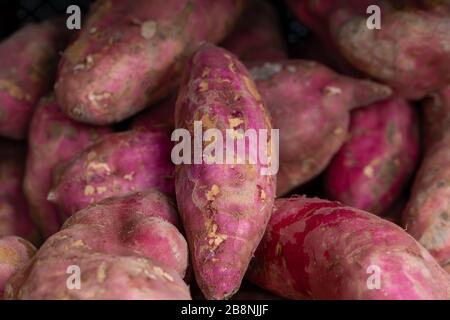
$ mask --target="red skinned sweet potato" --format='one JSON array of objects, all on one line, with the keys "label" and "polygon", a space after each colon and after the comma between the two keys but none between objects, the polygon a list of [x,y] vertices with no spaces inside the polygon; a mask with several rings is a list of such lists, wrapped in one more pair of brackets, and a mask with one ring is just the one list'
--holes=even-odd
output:
[{"label": "red skinned sweet potato", "polygon": [[325,188],[330,199],[337,200],[344,204],[377,214],[381,214],[391,206],[404,189],[417,165],[419,153],[419,127],[418,118],[415,110],[404,99],[391,99],[355,110],[352,114],[348,140],[332,160],[326,172],[325,179]]},{"label": "red skinned sweet potato", "polygon": [[148,105],[164,97],[178,84],[178,79],[186,61],[202,41],[217,42],[221,41],[232,27],[243,8],[246,0],[193,0],[138,0],[132,1],[100,0],[93,5],[78,37],[65,51],[61,61],[58,80],[55,88],[59,103],[66,114],[79,121],[95,124],[106,124],[120,121],[136,113]]},{"label": "red skinned sweet potato", "polygon": [[283,36],[278,15],[274,6],[265,0],[256,0],[247,8],[231,33],[224,41],[221,46],[230,51],[243,61],[268,61],[286,59],[287,57],[286,45]]},{"label": "red skinned sweet potato", "polygon": [[55,178],[55,183],[48,196],[49,200],[58,206],[64,219],[93,203],[112,196],[116,196],[135,191],[143,191],[151,187],[156,188],[165,193],[174,194],[174,179],[173,175],[174,167],[170,157],[172,144],[166,132],[139,130],[111,134],[79,153],[69,161]]},{"label": "red skinned sweet potato", "polygon": [[63,47],[67,29],[55,21],[38,24],[29,24],[22,28],[0,43],[0,135],[16,139],[22,139],[26,138],[28,127],[33,113],[40,98],[50,90],[58,62],[59,52]]},{"label": "red skinned sweet potato", "polygon": [[[356,68],[379,80],[392,86],[399,95],[409,99],[419,99],[430,93],[443,87],[450,81],[450,6],[445,4],[440,5],[438,0],[435,5],[432,1],[393,1],[371,1],[367,0],[357,1],[341,1],[321,0],[319,4],[312,0],[305,1],[291,1],[291,6],[304,22],[317,32],[332,47],[336,47],[341,54]],[[374,4],[379,5],[381,9],[381,29],[370,30],[367,26],[368,16],[366,12],[367,7]]]},{"label": "red skinned sweet potato", "polygon": [[248,278],[256,284],[281,296],[294,299],[450,299],[450,276],[444,271],[427,251],[401,228],[390,222],[361,210],[343,206],[337,202],[299,197],[287,199],[280,199],[275,202],[276,209],[273,214],[264,237],[249,268]]},{"label": "red skinned sweet potato", "polygon": [[[253,165],[248,158],[256,152],[255,145],[239,134],[239,129],[246,130],[253,129],[259,133],[263,130],[267,130],[267,136],[259,143],[272,146],[272,128],[268,112],[245,67],[236,57],[227,51],[206,43],[194,54],[185,73],[177,102],[175,117],[176,128],[186,130],[194,137],[195,121],[199,121],[203,129],[218,129],[225,138],[227,128],[235,134],[229,134],[233,140],[245,139],[245,161],[241,164],[224,161],[220,165],[219,152],[211,154],[212,160],[204,154],[202,163],[182,163],[176,167],[176,190],[177,202],[187,235],[194,271],[198,285],[207,299],[225,299],[231,297],[238,289],[253,253],[262,236],[270,214],[275,194],[276,179],[275,175],[264,175],[262,160],[258,157]],[[224,154],[233,153],[231,149],[227,151],[225,145],[216,147]],[[268,167],[272,166],[273,157],[269,156]],[[210,145],[203,140],[203,146]]]},{"label": "red skinned sweet potato", "polygon": [[338,75],[326,67],[316,62],[297,60],[287,60],[275,63],[266,63],[253,66],[250,72],[273,118],[274,128],[280,129],[280,169],[278,175],[277,194],[282,195],[312,179],[324,170],[334,155],[345,141],[349,124],[350,112],[353,108],[366,105],[387,97],[392,93],[389,88],[367,80],[360,80]]},{"label": "red skinned sweet potato", "polygon": [[[174,206],[166,196],[154,189],[145,192],[107,199],[78,212],[66,221],[61,231],[47,239],[32,261],[18,272],[8,283],[5,298],[30,299],[190,299],[189,287],[182,281],[188,261],[187,243],[172,222],[177,222],[177,213]],[[67,287],[69,275],[65,272],[71,265],[79,268],[81,279],[80,287],[76,290]]]},{"label": "red skinned sweet potato", "polygon": [[3,300],[4,290],[7,282],[12,275],[21,268],[21,266],[28,262],[32,257],[35,254],[36,250],[34,246],[26,240],[16,236],[0,236],[0,300]]},{"label": "red skinned sweet potato", "polygon": [[25,168],[26,146],[20,143],[5,140],[1,140],[0,143],[0,236],[13,235],[19,236],[27,239],[35,243],[39,240],[38,232],[31,219],[28,205],[24,195],[22,184]]},{"label": "red skinned sweet potato", "polygon": [[408,232],[420,242],[438,261],[445,268],[450,269],[450,151],[450,85],[424,104],[425,124],[425,151],[424,158],[414,181],[412,193],[403,216],[403,223]]},{"label": "red skinned sweet potato", "polygon": [[42,99],[33,116],[30,127],[28,153],[24,183],[24,189],[26,197],[30,206],[32,216],[36,224],[39,228],[43,236],[47,237],[58,231],[62,223],[55,206],[46,199],[51,187],[53,174],[62,163],[67,161],[78,152],[95,142],[102,136],[111,131],[105,127],[93,127],[76,122],[70,119],[60,111],[59,107],[55,101],[54,97],[51,95]]}]

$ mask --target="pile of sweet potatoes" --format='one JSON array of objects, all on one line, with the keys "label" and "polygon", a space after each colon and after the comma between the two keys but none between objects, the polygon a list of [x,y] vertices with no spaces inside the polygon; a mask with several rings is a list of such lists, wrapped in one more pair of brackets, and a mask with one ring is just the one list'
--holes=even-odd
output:
[{"label": "pile of sweet potatoes", "polygon": [[[167,300],[214,299],[450,299],[450,7],[445,1],[337,0],[270,1],[266,0],[96,0],[83,17],[81,31],[68,31],[62,18],[24,26],[0,43],[0,295],[0,299],[134,299]],[[372,5],[382,11],[381,28],[369,28],[367,8]],[[309,28],[307,40],[298,44],[299,22]],[[286,29],[296,25],[296,35]],[[286,21],[287,16],[300,21]]]}]

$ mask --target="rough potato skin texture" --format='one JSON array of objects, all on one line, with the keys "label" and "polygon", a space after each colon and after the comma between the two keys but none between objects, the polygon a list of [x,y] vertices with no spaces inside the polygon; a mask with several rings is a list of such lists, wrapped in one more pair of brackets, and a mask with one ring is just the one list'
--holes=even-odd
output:
[{"label": "rough potato skin texture", "polygon": [[22,184],[25,169],[26,147],[24,144],[6,140],[0,140],[0,236],[13,235],[17,235],[35,243],[39,240],[38,232],[31,219],[28,205],[24,195]]},{"label": "rough potato skin texture", "polygon": [[53,172],[77,153],[95,142],[101,137],[109,132],[109,128],[103,127],[95,127],[75,122],[62,113],[52,94],[41,100],[34,114],[30,125],[27,162],[24,183],[24,191],[29,204],[32,216],[41,233],[45,238],[58,231],[62,223],[55,206],[46,199],[51,188]]},{"label": "rough potato skin texture", "polygon": [[[174,206],[166,196],[154,189],[141,193],[129,194],[125,196],[107,199],[77,213],[67,220],[61,231],[47,239],[36,255],[32,262],[23,268],[9,281],[5,298],[26,299],[134,299],[190,299],[189,289],[182,279],[188,263],[187,242],[172,223],[177,223],[177,213]],[[69,265],[76,265],[80,267],[81,275],[81,286],[79,290],[69,290],[66,285],[68,276],[66,272]]]},{"label": "rough potato skin texture", "polygon": [[78,37],[64,52],[55,89],[60,104],[65,113],[76,120],[94,124],[109,124],[125,119],[167,95],[177,84],[185,63],[202,41],[220,42],[231,28],[242,10],[247,0],[137,0],[133,1],[113,0],[100,0],[94,4]]},{"label": "rough potato skin texture", "polygon": [[446,89],[435,95],[424,104],[425,124],[425,155],[414,182],[411,195],[406,209],[403,214],[403,223],[408,232],[420,242],[437,260],[445,269],[450,270],[450,191],[449,183],[450,179],[450,85]]},{"label": "rough potato skin texture", "polygon": [[5,40],[0,43],[0,135],[16,139],[22,139],[26,138],[28,127],[33,113],[40,98],[50,90],[58,63],[59,51],[65,42],[65,28],[54,21],[37,24],[28,24]]},{"label": "rough potato skin texture", "polygon": [[[176,190],[177,202],[187,235],[194,271],[198,285],[207,299],[226,299],[232,296],[238,289],[252,255],[262,236],[270,214],[275,192],[276,182],[276,175],[262,175],[260,171],[263,166],[258,158],[257,164],[215,164],[186,164],[176,165]],[[177,128],[187,129],[194,138],[193,121],[201,121],[204,131],[211,128],[219,129],[225,138],[225,129],[254,129],[258,132],[262,129],[268,129],[268,149],[271,144],[271,119],[245,67],[229,51],[205,43],[194,55],[185,73],[176,106],[175,121]],[[249,143],[247,143],[246,158],[249,154]],[[255,152],[253,145],[250,152]],[[226,152],[225,145],[223,151],[224,156]]]},{"label": "rough potato skin texture", "polygon": [[278,60],[287,58],[287,52],[286,45],[284,40],[278,15],[274,6],[265,0],[254,0],[244,13],[236,25],[236,27],[224,41],[221,46],[230,51],[243,61],[267,61]]},{"label": "rough potato skin texture", "polygon": [[366,25],[367,16],[354,15],[345,9],[334,13],[330,19],[330,26],[336,43],[344,57],[357,68],[387,84],[393,87],[398,94],[409,99],[419,99],[430,93],[443,87],[450,81],[450,9],[444,14],[422,10],[386,10],[383,15],[382,28],[375,31],[368,29]]},{"label": "rough potato skin texture", "polygon": [[330,163],[325,175],[325,188],[330,199],[337,200],[346,205],[358,208],[376,214],[382,214],[390,207],[403,191],[417,164],[420,146],[419,137],[419,124],[416,112],[404,99],[391,99],[356,110],[352,113],[348,139]]},{"label": "rough potato skin texture", "polygon": [[370,81],[353,79],[339,75],[321,64],[312,61],[292,60],[286,60],[275,63],[264,63],[253,65],[250,72],[271,114],[275,128],[280,130],[280,169],[278,175],[277,194],[281,195],[286,193],[310,180],[323,171],[345,141],[349,124],[350,112],[353,108],[366,105],[385,98],[391,94],[391,90],[387,87]]},{"label": "rough potato skin texture", "polygon": [[58,206],[64,219],[93,203],[112,196],[120,195],[134,191],[143,191],[151,187],[155,187],[161,191],[173,195],[174,193],[174,166],[171,160],[170,155],[172,144],[167,133],[163,132],[154,132],[143,130],[132,131],[110,134],[95,144],[85,149],[69,161],[61,171],[59,176],[55,177],[55,183],[48,196],[49,200]]},{"label": "rough potato skin texture", "polygon": [[10,277],[24,264],[30,260],[36,251],[35,247],[25,239],[15,236],[0,236],[0,300],[2,300],[4,295],[4,290],[7,282]]},{"label": "rough potato skin texture", "polygon": [[[281,296],[293,299],[384,299],[450,299],[450,277],[424,248],[401,228],[390,222],[364,211],[344,206],[337,202],[332,202],[315,198],[294,197],[289,199],[278,199],[275,203],[276,208],[269,223],[268,227],[249,269],[248,278],[256,284]],[[369,289],[369,285],[377,285],[371,278],[378,270],[380,276],[379,289]]]}]

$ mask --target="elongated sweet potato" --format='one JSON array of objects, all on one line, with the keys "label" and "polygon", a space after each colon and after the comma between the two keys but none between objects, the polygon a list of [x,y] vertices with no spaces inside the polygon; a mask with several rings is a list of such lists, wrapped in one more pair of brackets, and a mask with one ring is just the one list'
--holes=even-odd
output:
[{"label": "elongated sweet potato", "polygon": [[169,194],[174,194],[174,179],[173,174],[174,166],[170,158],[172,144],[166,132],[154,132],[143,130],[138,130],[111,134],[97,143],[85,149],[70,160],[67,164],[55,178],[55,183],[48,196],[49,200],[58,206],[64,219],[91,204],[112,196],[120,195],[134,191],[142,191],[154,187]]},{"label": "elongated sweet potato", "polygon": [[0,140],[0,236],[13,235],[17,235],[35,243],[39,240],[38,232],[31,219],[29,209],[24,194],[22,183],[24,175],[26,151],[26,146],[20,143],[4,140]]},{"label": "elongated sweet potato", "polygon": [[334,155],[345,141],[349,124],[350,112],[353,108],[366,105],[385,98],[389,96],[391,92],[389,88],[370,81],[353,79],[339,75],[322,65],[314,62],[298,60],[288,60],[275,63],[266,63],[253,66],[250,70],[252,76],[273,117],[274,128],[280,129],[280,170],[278,174],[277,194],[281,195],[310,180],[324,170]]},{"label": "elongated sweet potato", "polygon": [[403,190],[417,165],[419,152],[419,125],[416,111],[402,99],[391,99],[356,110],[352,113],[351,123],[349,131],[350,137],[330,163],[325,176],[325,187],[331,199],[340,201],[344,204],[377,214],[381,214],[390,207]]},{"label": "elongated sweet potato", "polygon": [[35,108],[40,98],[50,90],[58,62],[59,52],[65,43],[66,29],[60,24],[54,21],[37,24],[28,24],[5,40],[0,43],[0,135],[16,139],[22,139],[26,138],[28,127]]},{"label": "elongated sweet potato", "polygon": [[289,199],[280,199],[275,202],[276,209],[273,213],[266,232],[249,269],[248,278],[256,284],[281,296],[294,299],[450,299],[450,277],[424,248],[402,229],[390,222],[361,210],[343,206],[337,202],[297,197]]},{"label": "elongated sweet potato", "polygon": [[267,0],[255,0],[245,11],[233,30],[221,45],[236,55],[241,61],[267,61],[278,60],[287,58],[287,51],[282,32],[278,15],[275,8]]},{"label": "elongated sweet potato", "polygon": [[167,95],[178,83],[178,79],[186,61],[202,41],[217,42],[221,41],[231,28],[242,10],[246,0],[139,0],[131,1],[109,0],[100,0],[94,4],[78,37],[64,52],[55,89],[60,104],[65,113],[74,119],[84,122],[96,124],[106,124],[120,121],[136,113],[145,107]]},{"label": "elongated sweet potato", "polygon": [[[226,148],[226,144],[216,144],[215,153],[202,155],[200,163],[183,153],[183,157],[191,160],[178,165],[176,171],[176,190],[177,202],[187,235],[192,261],[197,283],[207,299],[226,299],[233,295],[238,289],[253,253],[262,236],[271,212],[275,191],[276,177],[270,174],[264,175],[262,170],[265,165],[271,167],[274,155],[270,156],[266,165],[259,156],[252,164],[250,157],[258,151],[258,141],[268,150],[272,144],[273,137],[269,115],[258,92],[245,67],[230,52],[206,43],[195,53],[186,70],[176,105],[175,121],[177,129],[190,133],[191,138],[195,136],[195,120],[201,125],[201,129],[217,129],[225,137],[229,137],[234,146],[236,141],[241,139],[245,142],[244,154],[235,154],[234,149]],[[267,132],[265,137],[260,136],[256,144],[245,137],[242,132],[251,129],[258,133]],[[220,141],[218,134],[208,141]],[[231,155],[229,161],[225,160],[225,155]],[[211,146],[204,140],[202,146]],[[237,163],[237,155],[243,163]],[[179,143],[191,145],[185,141]]]},{"label": "elongated sweet potato", "polygon": [[5,286],[10,277],[17,271],[21,268],[21,266],[29,261],[35,253],[36,250],[33,245],[24,239],[16,236],[0,236],[0,300],[4,299],[3,298]]},{"label": "elongated sweet potato", "polygon": [[[190,299],[189,289],[182,279],[188,263],[187,242],[171,222],[177,223],[177,213],[175,207],[166,196],[155,190],[149,190],[145,192],[129,194],[121,197],[109,198],[77,213],[67,220],[61,231],[47,239],[31,262],[10,279],[6,289],[5,298],[30,299]],[[78,275],[69,270],[77,270],[81,280],[77,289],[69,285],[76,285],[76,281],[71,282],[69,277]]]},{"label": "elongated sweet potato", "polygon": [[110,131],[107,127],[94,127],[78,123],[70,119],[64,114],[60,110],[53,96],[50,95],[42,99],[33,116],[30,127],[28,153],[24,183],[24,189],[26,197],[30,206],[32,217],[39,228],[43,236],[47,237],[58,231],[62,222],[54,205],[46,199],[51,187],[53,171],[60,165]]},{"label": "elongated sweet potato", "polygon": [[403,216],[404,225],[408,232],[430,251],[443,267],[450,269],[450,153],[450,85],[446,89],[435,95],[424,105],[425,123],[425,153],[423,161],[416,176],[413,186],[412,193]]},{"label": "elongated sweet potato", "polygon": [[[338,48],[339,52],[356,68],[392,86],[399,95],[409,99],[419,99],[430,93],[445,86],[450,80],[450,6],[436,1],[417,0],[411,1],[371,1],[367,0],[357,1],[340,1],[322,0],[318,3],[312,0],[291,2],[291,6],[304,22],[318,32],[327,43]],[[381,7],[381,29],[371,29],[367,27],[368,16],[366,12],[367,7],[374,4]]]}]

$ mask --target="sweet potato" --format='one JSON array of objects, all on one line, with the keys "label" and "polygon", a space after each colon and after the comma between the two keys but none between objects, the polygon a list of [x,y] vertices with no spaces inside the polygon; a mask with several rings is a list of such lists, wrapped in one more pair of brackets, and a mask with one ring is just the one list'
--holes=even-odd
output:
[{"label": "sweet potato", "polygon": [[221,46],[230,51],[243,61],[268,61],[286,59],[287,57],[286,45],[284,40],[278,15],[274,6],[265,0],[254,0],[244,13],[236,25],[235,29],[230,33]]},{"label": "sweet potato", "polygon": [[177,86],[181,71],[186,61],[202,41],[217,42],[221,41],[232,27],[247,0],[193,0],[138,0],[132,1],[100,0],[93,5],[78,38],[67,48],[63,55],[55,90],[60,104],[65,113],[74,119],[93,124],[107,124],[120,121],[138,112],[148,105],[161,99]]},{"label": "sweet potato", "polygon": [[[450,6],[444,4],[440,5],[429,4],[434,1],[367,1],[338,1],[322,0],[320,4],[315,5],[315,1],[309,0],[305,1],[291,2],[292,6],[303,21],[321,34],[324,41],[332,43],[347,60],[356,68],[393,87],[398,94],[409,99],[419,99],[430,93],[445,86],[450,80]],[[374,3],[381,7],[381,30],[372,30],[367,27],[367,19],[366,8]]]},{"label": "sweet potato", "polygon": [[413,186],[412,193],[403,216],[404,225],[408,232],[420,242],[438,261],[445,268],[450,268],[450,169],[450,85],[446,89],[435,95],[424,105],[425,123],[425,153],[423,161],[416,176]]},{"label": "sweet potato", "polygon": [[46,199],[51,187],[53,172],[63,163],[68,160],[74,155],[97,140],[111,130],[105,127],[94,127],[86,125],[73,121],[61,112],[59,107],[56,102],[53,95],[49,95],[41,100],[33,116],[30,127],[28,153],[24,183],[24,189],[26,197],[30,206],[32,217],[39,228],[43,236],[47,237],[58,231],[62,223],[54,205]]},{"label": "sweet potato", "polygon": [[26,240],[16,236],[0,236],[0,300],[4,299],[3,298],[5,286],[10,277],[18,270],[20,269],[22,265],[29,261],[35,253],[36,250],[34,246]]},{"label": "sweet potato", "polygon": [[58,206],[64,219],[93,203],[112,196],[120,195],[134,191],[143,191],[153,186],[163,192],[174,194],[174,179],[173,175],[174,167],[170,157],[172,144],[166,132],[154,132],[142,130],[136,130],[111,134],[100,141],[85,149],[69,161],[55,178],[55,183],[48,196],[49,200]]},{"label": "sweet potato", "polygon": [[249,70],[273,117],[274,128],[280,129],[280,169],[278,175],[277,194],[281,195],[310,180],[324,170],[334,155],[345,141],[349,124],[350,112],[353,108],[366,105],[385,98],[390,95],[391,90],[387,87],[365,80],[359,80],[339,75],[319,63],[299,60],[288,60],[275,63],[257,64]]},{"label": "sweet potato", "polygon": [[377,214],[381,214],[390,207],[403,190],[417,165],[419,152],[419,127],[418,118],[415,111],[404,99],[391,99],[355,110],[352,114],[349,132],[350,137],[330,163],[325,176],[325,188],[330,199],[337,200],[344,204]]},{"label": "sweet potato", "polygon": [[0,43],[0,135],[16,139],[24,139],[34,110],[40,98],[49,91],[54,78],[59,56],[59,50],[63,48],[67,29],[55,21],[38,24],[28,24],[5,40]]},{"label": "sweet potato", "polygon": [[22,183],[24,175],[26,151],[26,146],[20,143],[4,140],[0,140],[0,236],[13,235],[17,235],[35,243],[39,240],[38,232],[31,219],[29,209],[24,194]]},{"label": "sweet potato", "polygon": [[299,197],[287,199],[280,199],[275,202],[276,209],[273,214],[264,237],[249,268],[248,278],[259,286],[284,297],[296,299],[450,299],[450,276],[444,271],[427,251],[401,228],[390,222],[361,210],[343,206],[337,202]]},{"label": "sweet potato", "polygon": [[[262,174],[263,163],[260,157],[252,164],[248,158],[256,152],[255,145],[239,134],[240,130],[268,130],[267,138],[259,138],[261,144],[272,145],[271,123],[268,112],[245,67],[234,55],[225,50],[205,43],[194,55],[185,72],[176,106],[175,121],[177,129],[186,129],[194,137],[195,121],[199,121],[204,129],[218,129],[225,138],[227,129],[232,130],[233,142],[241,138],[246,139],[245,160],[240,164],[224,160],[222,165],[218,150],[223,150],[223,155],[235,153],[223,146],[218,146],[212,160],[205,156],[206,162],[189,164],[185,162],[176,167],[176,190],[177,202],[187,235],[194,271],[198,285],[207,299],[225,299],[231,297],[238,289],[253,253],[262,236],[270,214],[275,192],[276,182],[275,175]],[[268,167],[274,159],[269,157]],[[203,140],[203,146],[210,145]],[[232,158],[236,161],[236,153]]]},{"label": "sweet potato", "polygon": [[[187,242],[171,222],[177,223],[177,213],[174,206],[166,196],[154,189],[141,193],[129,194],[121,197],[109,198],[78,212],[66,221],[61,231],[47,239],[31,262],[10,279],[6,289],[5,298],[28,299],[190,299],[189,289],[182,279],[188,263]],[[66,272],[70,266],[79,268],[81,280],[79,290],[66,285],[71,272]]]}]

